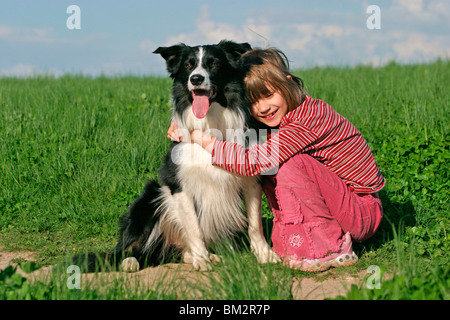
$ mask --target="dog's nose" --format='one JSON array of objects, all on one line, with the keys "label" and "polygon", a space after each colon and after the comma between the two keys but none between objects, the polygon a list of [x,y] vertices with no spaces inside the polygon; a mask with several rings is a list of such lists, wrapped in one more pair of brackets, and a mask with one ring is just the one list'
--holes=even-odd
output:
[{"label": "dog's nose", "polygon": [[205,77],[199,74],[195,74],[190,77],[190,81],[192,85],[197,86],[202,84],[205,79]]}]

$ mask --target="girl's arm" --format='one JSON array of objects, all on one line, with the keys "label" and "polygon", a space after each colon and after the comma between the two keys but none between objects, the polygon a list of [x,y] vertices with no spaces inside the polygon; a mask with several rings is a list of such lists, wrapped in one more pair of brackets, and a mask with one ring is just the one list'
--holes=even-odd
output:
[{"label": "girl's arm", "polygon": [[270,171],[279,167],[285,161],[292,156],[297,153],[306,151],[307,146],[311,144],[311,141],[317,138],[313,134],[309,133],[298,123],[290,123],[276,133],[272,134],[270,138],[263,144],[254,146],[253,148],[247,149],[240,144],[219,140],[205,132],[198,130],[191,131],[190,137],[183,137],[177,129],[176,123],[172,123],[168,131],[167,137],[176,142],[186,142],[197,143],[207,151],[212,154],[212,164],[234,173],[246,176],[252,176]]},{"label": "girl's arm", "polygon": [[246,176],[253,176],[262,173],[266,173],[277,168],[285,161],[295,154],[306,150],[307,146],[311,144],[311,139],[316,139],[316,136],[311,136],[311,133],[304,134],[306,132],[302,125],[297,123],[290,123],[275,133],[263,144],[247,149],[240,144],[218,140],[214,137],[200,130],[194,130],[191,134],[191,141],[200,145],[206,150],[212,154],[212,164],[234,173]]}]

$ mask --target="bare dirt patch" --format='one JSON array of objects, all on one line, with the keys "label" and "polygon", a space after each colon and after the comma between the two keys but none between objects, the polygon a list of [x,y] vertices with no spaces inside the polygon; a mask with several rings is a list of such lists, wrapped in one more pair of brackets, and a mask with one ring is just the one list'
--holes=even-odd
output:
[{"label": "bare dirt patch", "polygon": [[339,296],[345,296],[346,292],[350,289],[352,285],[357,285],[358,287],[362,287],[367,276],[365,270],[354,275],[350,275],[343,273],[341,273],[337,270],[328,271],[328,273],[332,273],[322,281],[323,274],[319,276],[316,275],[311,277],[301,278],[293,278],[292,293],[295,300],[321,300],[329,298],[335,298]]},{"label": "bare dirt patch", "polygon": [[[191,265],[185,264],[174,264],[173,263],[155,267],[147,268],[135,273],[116,272],[100,273],[90,273],[82,275],[82,283],[91,286],[95,286],[105,284],[116,279],[122,279],[128,284],[132,285],[137,283],[141,286],[151,290],[162,288],[161,284],[163,279],[163,281],[171,284],[170,288],[179,288],[179,290],[183,290],[193,284],[200,282],[205,284],[209,281],[208,276],[203,273],[195,271]],[[350,275],[340,272],[336,269],[320,274],[302,278],[293,278],[292,289],[292,294],[295,300],[320,300],[328,298],[334,298],[338,296],[343,295],[349,290],[352,284],[359,286],[364,286],[364,280],[367,275],[365,270],[355,275]],[[28,251],[17,251],[13,252],[7,251],[0,247],[0,270],[5,268],[10,265],[16,265],[20,262],[29,261],[35,261],[36,252]],[[18,271],[24,276],[32,280],[37,280],[42,281],[51,274],[50,268],[43,268],[35,271],[30,274]],[[190,292],[186,298],[199,299],[199,292],[194,291],[184,291],[184,293]]]},{"label": "bare dirt patch", "polygon": [[35,261],[35,257],[37,254],[36,252],[28,251],[15,251],[13,252],[4,250],[1,246],[0,249],[0,270],[4,269],[8,266],[10,265],[15,266],[18,262],[23,261]]}]

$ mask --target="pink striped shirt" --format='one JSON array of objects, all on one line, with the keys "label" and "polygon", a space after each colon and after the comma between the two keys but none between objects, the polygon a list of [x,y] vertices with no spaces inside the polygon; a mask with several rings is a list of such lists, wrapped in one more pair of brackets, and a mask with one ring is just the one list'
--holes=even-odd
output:
[{"label": "pink striped shirt", "polygon": [[277,168],[285,161],[297,153],[306,153],[315,158],[340,177],[356,193],[373,193],[383,189],[385,181],[376,163],[373,155],[369,147],[359,131],[346,119],[325,102],[307,96],[305,100],[299,107],[285,115],[280,124],[278,132],[272,133],[266,142],[248,149],[236,143],[216,140],[212,153],[212,164],[231,172],[246,176],[268,173]]}]

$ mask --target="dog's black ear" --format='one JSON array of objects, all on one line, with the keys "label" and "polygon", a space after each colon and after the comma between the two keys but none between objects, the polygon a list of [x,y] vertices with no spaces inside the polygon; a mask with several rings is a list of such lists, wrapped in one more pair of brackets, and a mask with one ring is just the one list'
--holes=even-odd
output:
[{"label": "dog's black ear", "polygon": [[224,51],[229,62],[232,67],[237,69],[241,67],[241,64],[240,60],[242,55],[243,54],[248,51],[252,50],[250,44],[246,43],[236,43],[232,41],[224,40],[223,40],[219,42],[218,47],[222,49]]},{"label": "dog's black ear", "polygon": [[183,49],[186,48],[186,44],[181,43],[180,44],[168,47],[159,47],[152,53],[157,54],[159,54],[166,60],[167,70],[170,74],[172,76],[178,71],[181,63],[181,58]]},{"label": "dog's black ear", "polygon": [[250,56],[246,56],[241,59],[242,64],[242,68],[245,73],[247,73],[253,65],[261,65],[265,62],[263,62],[262,58],[249,55]]}]

